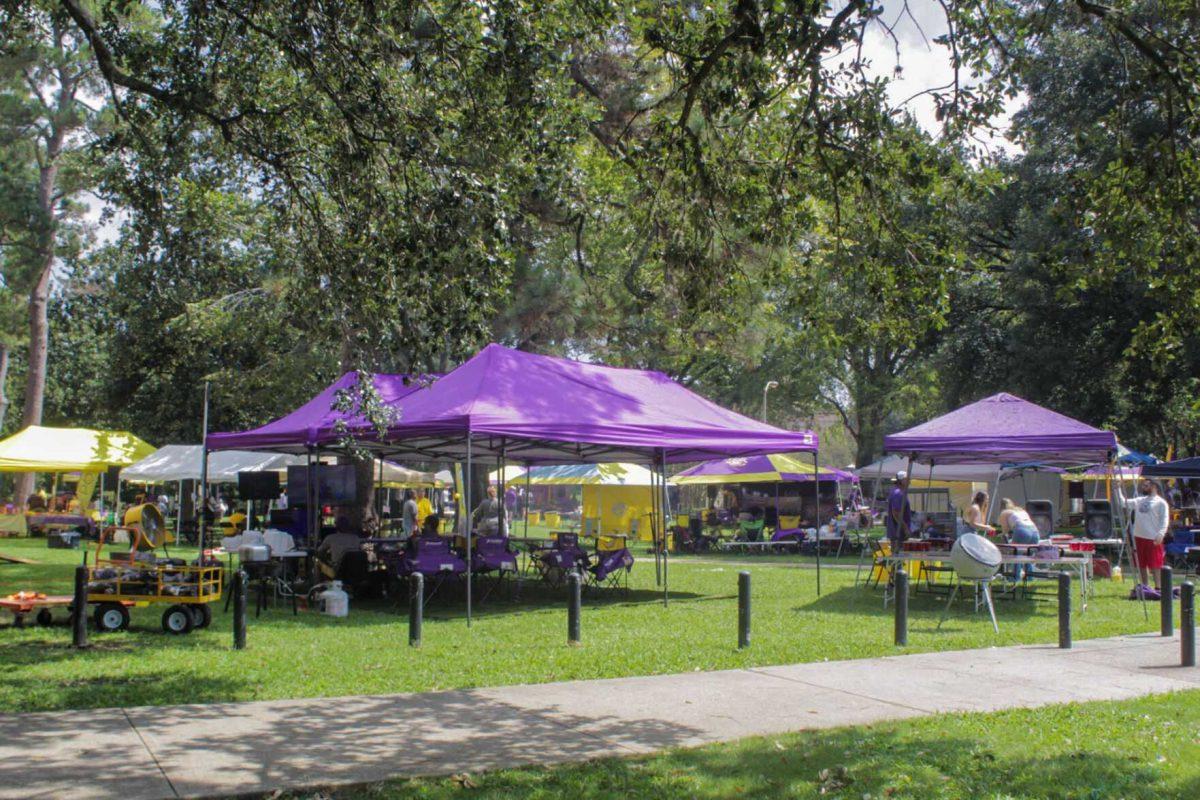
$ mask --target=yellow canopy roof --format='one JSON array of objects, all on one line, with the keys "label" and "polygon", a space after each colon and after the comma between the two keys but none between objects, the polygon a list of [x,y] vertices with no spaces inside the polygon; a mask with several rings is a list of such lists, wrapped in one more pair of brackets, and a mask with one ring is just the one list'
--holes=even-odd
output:
[{"label": "yellow canopy roof", "polygon": [[31,426],[0,442],[0,472],[101,472],[112,466],[126,466],[154,452],[154,447],[129,432]]}]

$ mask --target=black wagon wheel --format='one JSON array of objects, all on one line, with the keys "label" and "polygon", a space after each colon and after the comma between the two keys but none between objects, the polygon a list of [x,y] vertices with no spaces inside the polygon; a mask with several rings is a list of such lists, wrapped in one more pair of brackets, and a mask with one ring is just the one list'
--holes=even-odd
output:
[{"label": "black wagon wheel", "polygon": [[95,608],[93,619],[95,626],[99,632],[114,632],[127,629],[130,621],[130,615],[128,610],[123,604],[115,602],[102,602]]},{"label": "black wagon wheel", "polygon": [[176,635],[188,634],[194,627],[194,622],[191,610],[186,605],[176,604],[167,608],[162,617],[162,626],[164,631]]},{"label": "black wagon wheel", "polygon": [[212,618],[212,612],[211,607],[207,604],[193,604],[187,607],[193,617],[193,629],[205,629],[211,624]]}]

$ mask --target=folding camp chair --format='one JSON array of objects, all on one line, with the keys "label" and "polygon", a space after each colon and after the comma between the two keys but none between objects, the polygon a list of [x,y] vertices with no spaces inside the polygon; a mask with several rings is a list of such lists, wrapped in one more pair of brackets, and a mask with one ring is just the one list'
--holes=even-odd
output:
[{"label": "folding camp chair", "polygon": [[398,578],[403,579],[414,573],[420,573],[425,577],[426,599],[431,599],[446,581],[458,578],[466,573],[466,563],[459,555],[452,551],[449,539],[438,536],[421,536],[411,541],[411,550],[398,564],[396,570]]},{"label": "folding camp chair", "polygon": [[892,579],[892,571],[886,560],[891,554],[891,542],[886,539],[870,539],[869,544],[872,558],[871,571],[864,585],[870,588],[873,582],[877,586],[885,579],[890,583]]},{"label": "folding camp chair", "polygon": [[480,603],[502,586],[506,576],[518,574],[517,552],[510,546],[507,536],[479,536],[474,539],[474,551],[472,561],[473,575],[479,575],[485,582],[485,588],[480,597]]},{"label": "folding camp chair", "polygon": [[556,534],[556,539],[552,547],[539,553],[536,563],[542,578],[547,584],[554,588],[564,585],[568,574],[572,572],[582,572],[589,567],[589,555],[579,544],[578,534],[563,532]]},{"label": "folding camp chair", "polygon": [[613,537],[607,542],[599,541],[594,563],[588,566],[584,573],[589,585],[596,588],[608,587],[622,589],[628,594],[628,577],[634,563],[634,557],[620,538]]}]

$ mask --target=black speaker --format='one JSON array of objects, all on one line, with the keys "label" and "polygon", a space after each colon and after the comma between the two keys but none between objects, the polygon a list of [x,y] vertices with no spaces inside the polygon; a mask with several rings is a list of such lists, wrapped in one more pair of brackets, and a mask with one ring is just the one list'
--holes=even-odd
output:
[{"label": "black speaker", "polygon": [[1077,499],[1082,500],[1086,498],[1085,491],[1085,484],[1081,481],[1069,481],[1067,485],[1068,487],[1068,498],[1073,500]]},{"label": "black speaker", "polygon": [[1084,533],[1086,537],[1093,539],[1106,539],[1111,538],[1113,531],[1112,509],[1110,501],[1103,499],[1086,501],[1084,512]]},{"label": "black speaker", "polygon": [[104,476],[104,487],[105,491],[116,491],[121,470],[121,466],[109,466]]},{"label": "black speaker", "polygon": [[1053,502],[1049,500],[1027,500],[1025,508],[1043,538],[1050,536],[1054,530],[1055,515]]}]

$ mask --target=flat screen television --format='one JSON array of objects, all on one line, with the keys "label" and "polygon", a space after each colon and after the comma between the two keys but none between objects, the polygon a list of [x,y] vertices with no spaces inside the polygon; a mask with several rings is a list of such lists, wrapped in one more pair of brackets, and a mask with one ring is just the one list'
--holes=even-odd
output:
[{"label": "flat screen television", "polygon": [[245,500],[273,500],[280,494],[281,484],[279,473],[273,471],[257,472],[238,472],[238,489],[240,497]]},{"label": "flat screen television", "polygon": [[[323,505],[345,505],[353,503],[356,498],[356,474],[354,465],[329,465],[323,464],[316,467],[318,471],[319,503]],[[287,489],[289,506],[306,506],[309,501],[307,494],[307,466],[290,466],[288,470],[288,482]]]}]

